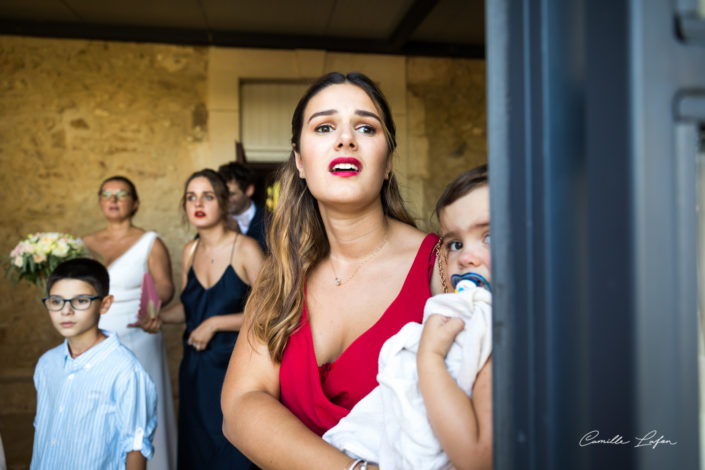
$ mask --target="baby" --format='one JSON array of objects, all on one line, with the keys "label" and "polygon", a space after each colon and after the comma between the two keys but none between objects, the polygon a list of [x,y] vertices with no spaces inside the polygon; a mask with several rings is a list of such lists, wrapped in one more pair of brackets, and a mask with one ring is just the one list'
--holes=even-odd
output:
[{"label": "baby", "polygon": [[436,207],[443,235],[439,256],[442,280],[447,293],[451,281],[457,292],[437,295],[427,301],[424,312],[424,325],[409,323],[387,341],[380,352],[378,386],[354,407],[351,412],[323,436],[325,440],[354,457],[371,463],[377,462],[382,470],[405,469],[492,468],[491,350],[490,240],[489,219],[489,193],[487,167],[483,165],[462,174],[447,186]]}]

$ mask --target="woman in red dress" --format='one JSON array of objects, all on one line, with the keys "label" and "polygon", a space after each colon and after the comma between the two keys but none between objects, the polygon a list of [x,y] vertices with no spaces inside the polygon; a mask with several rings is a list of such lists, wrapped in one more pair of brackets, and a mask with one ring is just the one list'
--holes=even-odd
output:
[{"label": "woman in red dress", "polygon": [[224,431],[229,440],[262,468],[283,469],[359,469],[364,466],[323,441],[320,436],[345,416],[354,405],[377,385],[378,356],[383,343],[409,321],[421,322],[426,298],[440,290],[440,280],[434,269],[436,236],[419,232],[405,208],[392,172],[392,156],[396,147],[395,128],[387,101],[373,82],[364,75],[332,73],[319,78],[301,99],[292,118],[292,153],[282,170],[280,198],[272,218],[268,241],[271,251],[245,308],[245,325],[232,355],[223,390]]}]

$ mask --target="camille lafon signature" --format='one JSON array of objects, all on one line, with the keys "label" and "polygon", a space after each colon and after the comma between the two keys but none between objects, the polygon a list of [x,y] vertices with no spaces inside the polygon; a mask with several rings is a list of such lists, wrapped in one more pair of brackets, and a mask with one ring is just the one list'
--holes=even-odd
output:
[{"label": "camille lafon signature", "polygon": [[[623,436],[617,434],[608,439],[599,439],[599,430],[592,430],[581,437],[578,444],[582,447],[593,445],[628,445],[632,443],[632,440],[625,440]],[[673,446],[678,443],[665,438],[662,434],[657,437],[658,432],[654,429],[640,437],[634,437],[633,447],[648,447],[655,449],[660,445],[668,445]]]}]

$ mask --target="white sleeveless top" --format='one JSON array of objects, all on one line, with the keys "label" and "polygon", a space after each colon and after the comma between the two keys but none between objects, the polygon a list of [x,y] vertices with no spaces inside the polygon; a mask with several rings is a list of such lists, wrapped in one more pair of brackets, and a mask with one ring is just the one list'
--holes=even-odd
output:
[{"label": "white sleeveless top", "polygon": [[149,231],[144,233],[131,247],[108,266],[108,270],[110,277],[110,294],[114,296],[114,301],[109,311],[101,317],[100,328],[116,331],[122,337],[125,332],[127,324],[137,321],[137,314],[139,309],[141,293],[141,287],[144,273],[148,271],[148,258],[157,235],[155,232]]},{"label": "white sleeveless top", "polygon": [[114,300],[108,312],[100,317],[99,328],[116,331],[121,342],[132,351],[155,383],[158,397],[157,407],[158,423],[153,439],[154,455],[147,463],[147,470],[170,470],[176,468],[176,452],[177,438],[176,425],[168,366],[165,349],[161,332],[154,334],[147,333],[140,328],[127,328],[128,324],[136,322],[140,304],[141,289],[144,273],[148,271],[149,256],[154,243],[158,236],[155,232],[149,231],[144,233],[130,248],[107,267],[110,278],[110,294],[114,295]]}]

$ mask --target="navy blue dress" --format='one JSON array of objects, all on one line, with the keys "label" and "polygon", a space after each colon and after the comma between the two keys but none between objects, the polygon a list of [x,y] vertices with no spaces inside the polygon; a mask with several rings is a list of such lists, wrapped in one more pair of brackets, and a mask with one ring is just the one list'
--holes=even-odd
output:
[{"label": "navy blue dress", "polygon": [[189,271],[186,286],[180,297],[186,315],[186,330],[183,337],[184,352],[179,372],[178,470],[199,469],[250,469],[252,464],[222,434],[223,417],[220,405],[220,395],[227,367],[237,336],[237,332],[216,332],[204,351],[197,351],[186,343],[192,331],[209,317],[243,311],[249,288],[237,275],[230,264],[217,283],[208,289],[204,288],[195,275],[192,267]]}]

